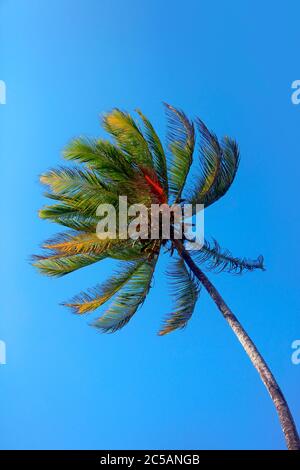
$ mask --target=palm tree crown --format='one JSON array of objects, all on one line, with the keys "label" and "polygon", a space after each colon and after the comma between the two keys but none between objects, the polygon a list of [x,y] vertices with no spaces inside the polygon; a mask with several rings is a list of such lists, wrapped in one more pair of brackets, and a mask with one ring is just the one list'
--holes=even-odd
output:
[{"label": "palm tree crown", "polygon": [[[235,178],[239,162],[239,151],[236,142],[227,136],[220,141],[199,118],[193,124],[181,110],[165,104],[168,127],[166,152],[150,121],[138,110],[140,124],[128,113],[115,109],[103,117],[103,126],[112,140],[76,138],[64,150],[64,159],[77,162],[78,166],[66,166],[51,170],[41,176],[41,182],[48,187],[46,196],[56,202],[39,210],[40,217],[60,224],[70,229],[43,244],[44,254],[34,257],[34,264],[44,275],[61,276],[109,257],[121,261],[121,267],[112,278],[88,291],[83,292],[64,304],[79,314],[93,311],[113,297],[112,303],[102,316],[94,321],[93,325],[105,332],[113,332],[124,326],[143,303],[149,291],[161,246],[166,244],[166,240],[120,240],[100,240],[96,233],[97,218],[96,210],[100,203],[110,203],[117,209],[120,195],[127,195],[128,204],[143,203],[147,206],[153,203],[200,203],[208,207],[226,193]],[[168,273],[174,290],[175,304],[174,310],[166,319],[159,334],[163,335],[186,325],[194,310],[201,286],[178,252],[172,260],[172,265]],[[237,273],[258,268],[263,270],[263,260],[261,256],[255,261],[233,257],[228,251],[222,251],[218,243],[206,241],[201,249],[192,253],[194,258],[211,270]],[[195,154],[198,174],[189,185],[187,181]],[[174,244],[171,238],[167,242],[170,253],[174,252]],[[196,130],[198,142],[195,146]]]}]

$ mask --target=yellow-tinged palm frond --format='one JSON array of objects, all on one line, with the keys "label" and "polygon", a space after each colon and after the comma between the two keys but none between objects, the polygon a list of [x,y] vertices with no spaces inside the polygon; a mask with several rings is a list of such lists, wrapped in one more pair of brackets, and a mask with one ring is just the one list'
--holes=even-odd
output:
[{"label": "yellow-tinged palm frond", "polygon": [[42,248],[50,250],[56,254],[73,254],[86,253],[101,254],[103,251],[112,247],[116,240],[110,239],[105,239],[103,240],[99,239],[96,233],[71,231],[57,234],[57,235],[43,244]]},{"label": "yellow-tinged palm frond", "polygon": [[194,125],[181,110],[179,110],[170,105],[165,103],[167,114],[168,132],[167,139],[168,145],[172,158],[170,162],[169,173],[169,183],[170,191],[174,197],[176,202],[180,201],[182,193],[193,159],[193,154],[195,142],[195,138]]},{"label": "yellow-tinged palm frond", "polygon": [[59,252],[55,249],[49,249],[42,255],[34,255],[32,258],[32,264],[44,275],[60,277],[81,268],[102,260],[106,258],[110,258],[118,260],[127,261],[146,259],[149,255],[150,249],[146,251],[143,245],[137,241],[127,240],[116,240],[115,242],[103,249],[98,253],[91,252],[85,253],[77,253],[73,254]]},{"label": "yellow-tinged palm frond", "polygon": [[63,305],[71,308],[74,313],[81,314],[93,311],[98,308],[106,302],[118,292],[135,274],[146,260],[141,260],[126,263],[125,269],[122,263],[122,269],[120,269],[109,279],[104,283],[88,290],[88,292],[82,292],[68,302],[64,302]]},{"label": "yellow-tinged palm frond", "polygon": [[125,153],[130,162],[134,165],[142,166],[148,168],[153,168],[153,163],[152,156],[147,143],[138,125],[132,117],[127,113],[126,113],[116,108],[103,117],[103,127],[115,140],[120,149]]},{"label": "yellow-tinged palm frond", "polygon": [[156,257],[150,261],[137,262],[130,266],[131,276],[119,291],[108,310],[98,319],[93,324],[96,328],[100,329],[104,332],[114,332],[118,330],[128,323],[137,310],[143,303],[149,291],[157,259]]},{"label": "yellow-tinged palm frond", "polygon": [[172,290],[173,297],[175,298],[175,309],[165,320],[163,327],[158,333],[160,336],[165,335],[177,329],[181,329],[185,327],[192,316],[199,295],[200,285],[195,281],[186,267],[182,258],[178,258],[174,263],[168,273]]}]

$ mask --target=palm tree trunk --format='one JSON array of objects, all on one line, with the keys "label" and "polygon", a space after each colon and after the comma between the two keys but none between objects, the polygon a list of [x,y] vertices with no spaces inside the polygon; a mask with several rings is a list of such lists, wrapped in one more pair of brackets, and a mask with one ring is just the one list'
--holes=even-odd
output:
[{"label": "palm tree trunk", "polygon": [[258,372],[272,399],[277,412],[286,441],[288,450],[300,450],[300,442],[298,433],[290,410],[283,394],[280,388],[265,361],[248,335],[236,317],[227,305],[217,290],[204,273],[200,270],[182,244],[179,240],[174,240],[174,244],[188,266],[201,283],[206,289],[239,340],[254,366]]}]

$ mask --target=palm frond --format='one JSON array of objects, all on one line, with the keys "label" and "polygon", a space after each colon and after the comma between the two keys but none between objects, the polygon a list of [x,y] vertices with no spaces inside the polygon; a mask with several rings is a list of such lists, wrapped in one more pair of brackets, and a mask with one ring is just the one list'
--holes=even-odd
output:
[{"label": "palm frond", "polygon": [[64,302],[63,305],[71,308],[74,313],[81,314],[93,311],[105,303],[123,287],[134,275],[144,262],[144,260],[133,262],[126,263],[126,268],[123,267],[104,283],[88,290],[88,292],[82,292],[68,302]]},{"label": "palm frond", "polygon": [[59,277],[63,276],[79,269],[85,267],[106,258],[108,253],[104,252],[100,254],[85,253],[81,253],[69,255],[56,255],[50,254],[46,255],[34,255],[32,258],[32,265],[38,269],[40,273],[48,276]]},{"label": "palm frond", "polygon": [[64,151],[64,155],[65,159],[79,161],[99,174],[102,178],[118,182],[128,180],[133,175],[134,167],[126,155],[115,145],[109,141],[104,139],[88,139],[81,137],[71,141]]},{"label": "palm frond", "polygon": [[239,163],[239,151],[237,143],[232,139],[228,137],[224,137],[220,143],[215,134],[209,131],[203,122],[198,118],[196,122],[200,137],[200,155],[201,175],[191,195],[188,199],[188,202],[194,204],[203,204],[207,207],[215,202],[225,194],[231,185],[235,177]]},{"label": "palm frond", "polygon": [[150,288],[157,257],[149,261],[135,263],[135,268],[130,278],[122,287],[108,310],[98,319],[92,325],[100,329],[104,332],[114,332],[118,330],[128,323],[137,310],[143,303],[147,295]]},{"label": "palm frond", "polygon": [[96,192],[95,191],[107,190],[107,188],[94,171],[81,169],[76,167],[71,168],[67,167],[61,167],[57,169],[52,169],[46,173],[41,175],[40,179],[41,183],[49,187],[53,193],[72,196],[83,190]]},{"label": "palm frond", "polygon": [[83,213],[95,216],[97,208],[101,203],[109,203],[115,206],[118,204],[118,195],[116,186],[112,185],[107,186],[104,182],[102,182],[94,171],[88,170],[82,170],[75,167],[71,168],[65,167],[51,170],[44,174],[40,178],[41,182],[49,188],[51,192],[45,194],[48,198],[63,202],[65,207],[67,205],[74,210]]},{"label": "palm frond", "polygon": [[39,212],[40,218],[45,219],[50,221],[78,231],[84,231],[91,232],[96,230],[96,226],[99,220],[99,217],[83,213],[78,211],[66,204],[53,204],[55,205],[46,206],[42,208]]},{"label": "palm frond", "polygon": [[45,193],[44,196],[50,199],[61,203],[65,206],[68,206],[68,210],[72,210],[81,214],[88,216],[95,216],[99,205],[104,204],[111,204],[114,208],[118,208],[119,202],[119,196],[115,193],[110,191],[106,191],[93,191],[90,193],[83,191],[78,192],[77,194],[71,197],[59,194]]},{"label": "palm frond", "polygon": [[98,238],[96,233],[90,232],[82,232],[70,231],[57,234],[57,235],[45,242],[42,246],[43,249],[50,250],[55,254],[66,254],[70,255],[74,254],[85,253],[100,254],[111,247],[117,242],[117,240],[111,239],[106,239],[102,240]]},{"label": "palm frond", "polygon": [[221,165],[220,176],[217,187],[215,193],[211,195],[211,199],[207,202],[210,204],[214,202],[224,195],[228,190],[233,182],[237,172],[239,164],[240,158],[239,148],[237,142],[233,139],[227,136],[222,139],[221,145],[222,151],[222,160]]},{"label": "palm frond", "polygon": [[59,252],[55,249],[50,250],[46,250],[44,254],[40,255],[34,255],[32,258],[32,265],[34,266],[44,275],[60,277],[79,269],[109,257],[117,260],[128,261],[146,259],[149,255],[140,242],[129,240],[119,240],[108,246],[98,253],[89,252],[87,253],[78,253],[72,254]]},{"label": "palm frond", "polygon": [[145,138],[148,144],[150,150],[152,154],[153,162],[155,171],[161,184],[164,189],[166,196],[168,196],[168,184],[167,165],[166,156],[161,142],[154,128],[151,123],[143,113],[139,109],[137,111],[142,120],[144,124],[144,130]]},{"label": "palm frond", "polygon": [[197,119],[197,128],[199,132],[199,145],[198,143],[199,151],[200,175],[197,182],[193,197],[197,199],[197,201],[202,201],[209,192],[216,182],[217,180],[221,165],[222,155],[222,151],[216,135],[209,131],[205,124],[201,120]]},{"label": "palm frond", "polygon": [[137,165],[149,168],[153,168],[152,156],[147,143],[140,129],[134,119],[128,114],[116,108],[103,117],[103,127],[116,141],[120,149],[124,152],[131,163]]},{"label": "palm frond", "polygon": [[119,183],[125,183],[130,181],[136,171],[135,164],[128,159],[127,155],[122,152],[118,147],[109,141],[102,139],[98,139],[95,145],[95,149],[98,155],[99,155],[100,163],[98,163],[97,171],[103,176],[109,180]]},{"label": "palm frond", "polygon": [[219,272],[224,272],[240,274],[246,271],[252,271],[256,269],[265,270],[263,256],[260,255],[256,260],[251,260],[244,258],[239,258],[235,257],[227,250],[222,251],[218,242],[214,238],[212,244],[205,240],[203,247],[198,251],[193,251],[192,254],[198,262],[205,263],[208,270]]},{"label": "palm frond", "polygon": [[172,161],[170,162],[169,175],[169,185],[171,193],[175,196],[175,202],[180,201],[182,192],[192,163],[195,140],[194,125],[181,110],[179,110],[170,105],[165,103],[166,110],[167,114],[168,126],[167,142],[172,156]]},{"label": "palm frond", "polygon": [[170,282],[175,300],[175,310],[166,319],[162,328],[158,334],[161,335],[165,335],[177,329],[185,328],[192,315],[200,292],[200,286],[192,276],[186,267],[182,258],[180,258],[174,262],[172,267],[168,273],[170,278]]},{"label": "palm frond", "polygon": [[129,204],[146,201],[151,202],[151,189],[144,178],[153,174],[157,178],[155,171],[151,169],[148,170],[144,168],[134,167],[125,160],[124,156],[118,157],[118,149],[107,141],[97,141],[95,144],[95,151],[99,151],[99,164],[98,169],[88,170],[83,170],[76,168],[62,168],[58,170],[52,170],[41,177],[41,181],[52,189],[52,195],[46,194],[50,198],[63,202],[74,209],[89,215],[94,215],[99,204],[106,203],[110,203],[117,209],[120,196],[127,196]]},{"label": "palm frond", "polygon": [[101,162],[99,155],[96,148],[97,143],[96,139],[93,139],[85,137],[77,137],[70,142],[65,148],[63,152],[63,155],[66,160],[74,160],[86,164],[88,168],[94,169],[98,169]]}]

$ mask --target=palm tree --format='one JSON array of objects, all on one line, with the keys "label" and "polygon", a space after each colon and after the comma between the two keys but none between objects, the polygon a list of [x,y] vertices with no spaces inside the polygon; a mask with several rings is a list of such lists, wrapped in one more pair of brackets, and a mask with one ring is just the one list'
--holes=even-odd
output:
[{"label": "palm tree", "polygon": [[[62,225],[70,229],[43,243],[44,253],[34,257],[33,264],[44,274],[52,276],[62,276],[106,258],[121,260],[121,266],[114,276],[102,284],[78,295],[64,304],[78,314],[92,312],[112,298],[112,303],[102,315],[93,322],[94,326],[104,332],[114,332],[125,326],[143,303],[149,291],[158,257],[162,247],[166,248],[172,258],[172,264],[168,274],[174,290],[175,305],[174,310],[165,320],[158,335],[165,335],[179,328],[185,327],[192,315],[202,287],[205,288],[232,329],[257,370],[273,401],[284,433],[288,449],[300,449],[299,437],[289,407],[274,377],[260,353],[224,300],[198,265],[202,265],[212,271],[238,273],[259,269],[264,270],[262,255],[253,261],[234,257],[227,251],[222,251],[217,241],[206,241],[200,250],[187,251],[185,238],[175,239],[173,230],[169,240],[161,239],[154,240],[110,239],[100,240],[96,232],[97,221],[96,211],[99,204],[109,203],[118,209],[119,195],[127,195],[128,204],[142,203],[149,207],[152,203],[203,204],[207,207],[222,197],[230,187],[235,177],[239,162],[239,150],[235,141],[227,136],[220,140],[198,118],[192,123],[182,111],[165,103],[168,125],[167,146],[168,152],[165,151],[157,134],[148,119],[139,110],[140,124],[129,114],[117,109],[103,116],[103,126],[113,140],[79,138],[72,141],[64,151],[65,159],[77,162],[79,166],[66,166],[51,170],[41,176],[41,182],[49,188],[46,196],[55,202],[39,210],[40,217]],[[186,185],[192,163],[195,147],[195,127],[198,132],[198,175],[193,184]]]}]

